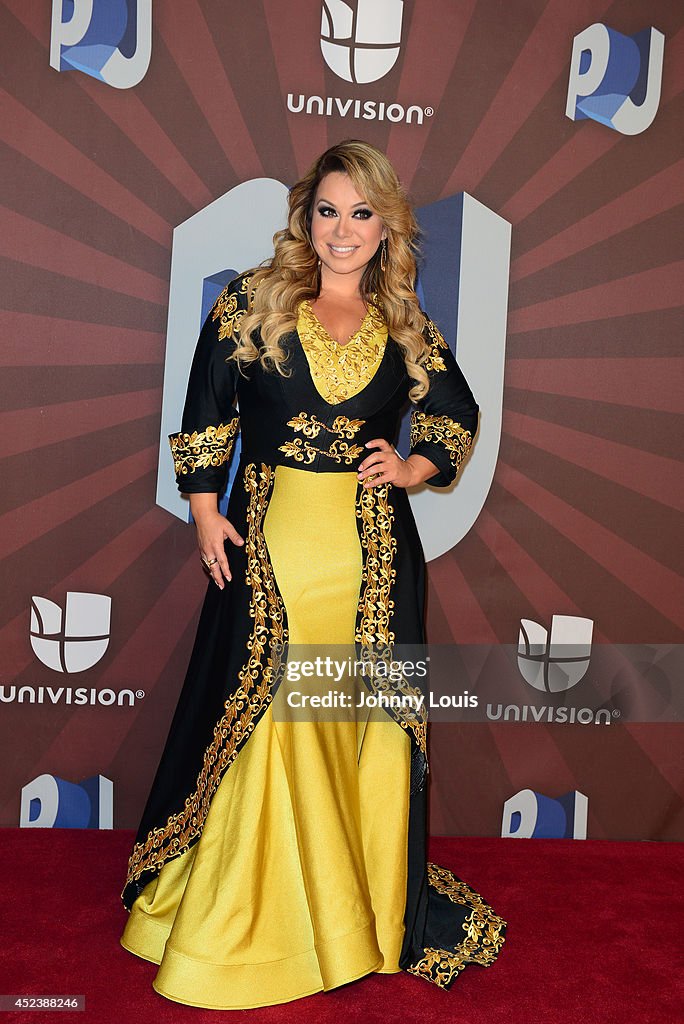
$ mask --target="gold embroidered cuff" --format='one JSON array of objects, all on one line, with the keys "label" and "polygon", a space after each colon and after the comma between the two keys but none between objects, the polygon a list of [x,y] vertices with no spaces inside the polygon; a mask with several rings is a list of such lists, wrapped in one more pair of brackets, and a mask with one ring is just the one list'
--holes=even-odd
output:
[{"label": "gold embroidered cuff", "polygon": [[471,448],[473,439],[470,431],[464,429],[461,424],[446,416],[430,415],[414,410],[411,414],[410,433],[410,446],[412,451],[421,443],[437,444],[447,453],[452,467],[452,479],[456,476],[463,461]]},{"label": "gold embroidered cuff", "polygon": [[194,472],[198,469],[217,468],[229,460],[235,441],[239,426],[239,417],[235,416],[226,424],[206,427],[202,432],[196,431],[190,434],[181,432],[169,435],[169,441],[173,457],[176,476],[183,476]]}]

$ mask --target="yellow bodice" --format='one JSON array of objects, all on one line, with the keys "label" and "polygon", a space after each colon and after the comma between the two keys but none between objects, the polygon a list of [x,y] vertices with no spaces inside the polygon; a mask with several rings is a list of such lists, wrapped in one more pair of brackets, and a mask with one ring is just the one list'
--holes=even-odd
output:
[{"label": "yellow bodice", "polygon": [[366,387],[377,371],[383,358],[388,335],[387,327],[380,310],[371,303],[359,328],[345,344],[340,344],[331,337],[315,315],[308,299],[299,306],[297,331],[308,362],[314,385],[323,398],[330,404],[338,404],[357,394]]}]

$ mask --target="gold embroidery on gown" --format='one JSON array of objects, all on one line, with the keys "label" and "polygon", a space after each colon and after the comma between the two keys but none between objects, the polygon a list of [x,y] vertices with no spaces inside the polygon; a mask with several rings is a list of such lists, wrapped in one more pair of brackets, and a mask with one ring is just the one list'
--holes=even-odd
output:
[{"label": "gold embroidery on gown", "polygon": [[[407,845],[411,748],[408,734],[388,717],[357,722],[276,722],[270,706],[223,778],[213,798],[200,840],[181,856],[167,862],[135,902],[121,941],[129,950],[160,965],[153,983],[156,990],[170,999],[201,1006],[230,1009],[276,1004],[340,985],[374,971],[398,972],[407,881]],[[271,564],[286,609],[290,644],[353,644],[356,612],[361,590],[362,554],[355,517],[356,472],[310,473],[291,465],[279,465],[263,528]],[[370,381],[382,358],[388,331],[373,308],[348,344],[354,346],[344,359],[344,347],[327,338],[300,312],[300,334],[316,389],[332,404],[358,393]]]},{"label": "gold embroidery on gown", "polygon": [[333,340],[314,313],[310,301],[306,300],[299,307],[297,330],[317,389],[323,398],[330,404],[337,404],[359,393],[370,381],[379,367],[383,357],[388,335],[387,328],[381,313],[374,305],[370,304],[360,327],[344,345]]}]

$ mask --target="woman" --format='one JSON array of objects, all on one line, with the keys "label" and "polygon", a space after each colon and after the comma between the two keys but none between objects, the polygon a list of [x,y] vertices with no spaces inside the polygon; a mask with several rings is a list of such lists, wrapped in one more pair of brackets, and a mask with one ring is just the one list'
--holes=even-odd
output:
[{"label": "woman", "polygon": [[[290,193],[288,227],[276,235],[273,260],[227,285],[203,326],[193,361],[181,431],[170,437],[179,488],[189,494],[201,557],[211,579],[184,688],[131,856],[123,899],[131,913],[121,941],[125,948],[160,965],[153,987],[170,999],[205,1007],[244,1008],[278,1003],[332,988],[372,972],[410,971],[447,989],[466,963],[491,964],[504,941],[505,922],[468,886],[446,869],[426,863],[426,725],[424,713],[398,708],[339,721],[293,721],[273,709],[284,651],[343,644],[381,660],[397,644],[423,644],[424,558],[405,488],[424,482],[445,487],[454,479],[477,431],[478,406],[447,344],[420,308],[414,288],[416,223],[392,166],[370,144],[348,140],[328,150]],[[239,424],[243,451],[225,519],[216,509]],[[406,400],[413,402],[410,456],[404,461],[392,445]],[[397,688],[406,694],[419,692],[404,678]]]}]

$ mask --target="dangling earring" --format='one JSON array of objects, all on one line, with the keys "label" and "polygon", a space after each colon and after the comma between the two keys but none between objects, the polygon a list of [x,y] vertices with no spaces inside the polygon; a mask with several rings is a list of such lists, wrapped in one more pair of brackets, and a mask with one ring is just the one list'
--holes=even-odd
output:
[{"label": "dangling earring", "polygon": [[384,273],[386,269],[387,257],[387,241],[385,237],[381,242],[380,263],[380,267],[382,272]]}]

